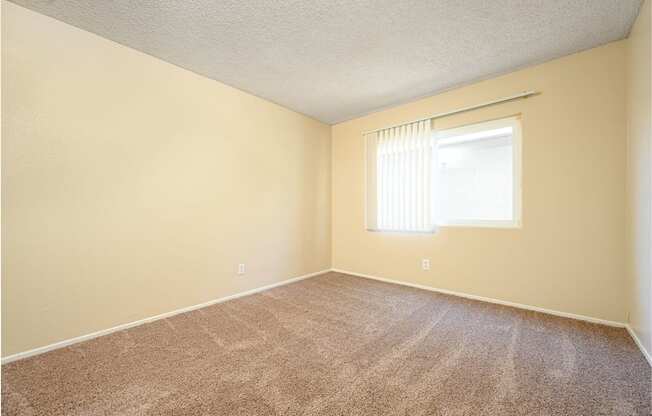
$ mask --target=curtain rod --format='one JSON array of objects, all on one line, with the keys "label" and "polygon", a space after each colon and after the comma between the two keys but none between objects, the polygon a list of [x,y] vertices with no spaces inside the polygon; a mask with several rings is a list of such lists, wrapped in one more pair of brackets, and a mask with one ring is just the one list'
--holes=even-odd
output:
[{"label": "curtain rod", "polygon": [[417,122],[431,119],[435,119],[469,111],[486,107],[514,100],[527,98],[531,96],[539,94],[539,92],[533,91],[524,91],[524,92],[514,95],[476,105],[462,108],[442,113],[435,114],[427,117],[381,128],[369,131],[363,132],[363,135],[374,133],[383,130]]}]

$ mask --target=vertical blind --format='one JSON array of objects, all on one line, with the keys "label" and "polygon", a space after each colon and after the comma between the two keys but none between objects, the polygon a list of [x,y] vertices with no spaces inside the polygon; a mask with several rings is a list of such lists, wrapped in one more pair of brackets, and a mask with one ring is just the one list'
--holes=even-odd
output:
[{"label": "vertical blind", "polygon": [[429,119],[369,133],[365,135],[367,162],[367,228],[373,230],[431,232],[435,230],[435,207],[434,200],[436,167],[434,141],[431,129],[431,120]]}]

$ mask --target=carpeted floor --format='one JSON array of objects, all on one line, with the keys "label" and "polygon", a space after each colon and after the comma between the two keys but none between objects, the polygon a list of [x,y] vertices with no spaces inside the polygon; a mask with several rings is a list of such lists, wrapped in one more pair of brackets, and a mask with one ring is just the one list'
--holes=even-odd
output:
[{"label": "carpeted floor", "polygon": [[465,415],[651,415],[651,369],[625,330],[602,326],[333,273],[328,274],[116,333],[11,364],[2,367],[2,415]]}]

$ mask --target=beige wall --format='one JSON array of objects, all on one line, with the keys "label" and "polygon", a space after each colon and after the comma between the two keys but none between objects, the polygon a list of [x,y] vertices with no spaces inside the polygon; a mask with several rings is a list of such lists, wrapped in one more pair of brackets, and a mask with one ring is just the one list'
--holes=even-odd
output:
[{"label": "beige wall", "polygon": [[[340,269],[593,317],[622,322],[626,320],[625,295],[625,155],[626,147],[625,84],[625,42],[621,41],[350,121],[335,125],[332,131],[333,268]],[[522,229],[444,228],[434,235],[367,232],[364,225],[364,149],[362,132],[502,97],[530,89],[542,92],[539,96],[438,120],[434,127],[443,128],[518,114],[522,114],[523,140],[523,225]],[[419,265],[422,258],[431,258],[432,270],[423,272]]]},{"label": "beige wall", "polygon": [[630,35],[627,58],[628,68],[627,98],[628,118],[628,196],[629,219],[628,248],[629,257],[628,268],[630,279],[629,306],[630,324],[648,352],[652,354],[652,276],[651,259],[652,251],[651,238],[652,193],[651,172],[652,153],[651,142],[652,127],[651,86],[652,81],[651,62],[651,6],[648,0],[642,9]]},{"label": "beige wall", "polygon": [[[335,268],[610,320],[631,322],[650,351],[650,157],[649,0],[629,41],[617,42],[330,127],[304,116],[12,4],[2,2],[3,81],[2,206],[2,356],[8,355],[323,269]],[[530,89],[542,92],[539,96],[436,121],[437,129],[519,114],[523,124],[523,225],[522,229],[443,228],[435,235],[366,232],[364,228],[364,161],[362,132]],[[630,191],[631,234],[626,239],[625,183]],[[433,261],[430,272],[419,270],[422,257]],[[247,275],[236,277],[236,265],[246,263]],[[633,250],[628,263],[626,240]],[[630,285],[624,273],[630,263]],[[625,146],[628,128],[630,151]]]},{"label": "beige wall", "polygon": [[[284,108],[22,8],[3,1],[4,122],[2,158],[3,211],[2,352],[4,356],[330,267],[330,127]],[[247,275],[238,278],[235,272],[239,262],[246,263]]]}]

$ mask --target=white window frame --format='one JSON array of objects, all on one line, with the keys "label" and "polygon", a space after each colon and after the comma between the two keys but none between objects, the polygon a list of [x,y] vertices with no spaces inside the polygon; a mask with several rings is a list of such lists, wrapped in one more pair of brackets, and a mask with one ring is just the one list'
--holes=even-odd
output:
[{"label": "white window frame", "polygon": [[476,123],[459,127],[433,132],[437,141],[451,137],[508,127],[512,127],[512,141],[513,209],[513,220],[470,219],[451,219],[445,220],[441,219],[436,223],[440,227],[460,227],[483,228],[510,228],[515,229],[522,228],[522,131],[520,117],[515,116],[484,122]]}]

